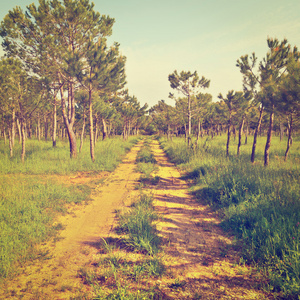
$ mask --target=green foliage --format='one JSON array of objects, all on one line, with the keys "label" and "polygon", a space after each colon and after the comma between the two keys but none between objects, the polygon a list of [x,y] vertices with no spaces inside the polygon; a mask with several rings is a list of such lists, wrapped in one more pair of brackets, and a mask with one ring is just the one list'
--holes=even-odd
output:
[{"label": "green foliage", "polygon": [[226,158],[223,151],[225,146],[224,137],[216,137],[193,151],[187,150],[184,141],[175,138],[173,142],[162,141],[163,147],[172,158],[187,173],[186,177],[193,181],[194,185],[193,192],[200,201],[204,201],[216,209],[223,216],[222,227],[231,230],[244,242],[244,257],[247,261],[255,263],[262,268],[270,279],[270,288],[276,291],[280,291],[286,296],[298,295],[300,291],[300,197],[299,188],[300,184],[299,153],[300,143],[298,139],[294,141],[294,148],[289,162],[284,162],[284,152],[285,144],[279,142],[279,138],[274,138],[274,147],[269,168],[263,167],[262,159],[263,147],[258,148],[258,154],[259,162],[253,165],[249,161],[249,155],[252,145],[244,146],[243,151],[246,155],[239,157],[233,156],[235,144],[230,149],[230,156]]},{"label": "green foliage", "polygon": [[158,236],[154,225],[153,224],[153,220],[157,219],[157,216],[152,206],[152,200],[149,196],[141,195],[138,201],[134,202],[130,211],[121,215],[120,214],[119,226],[119,230],[129,235],[128,236],[126,243],[139,251],[145,251],[151,255],[158,252],[160,243],[160,240]]}]

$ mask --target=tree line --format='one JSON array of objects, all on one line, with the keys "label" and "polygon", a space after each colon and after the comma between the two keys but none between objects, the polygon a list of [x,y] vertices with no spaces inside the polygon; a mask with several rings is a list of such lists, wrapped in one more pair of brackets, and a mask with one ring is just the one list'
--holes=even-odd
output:
[{"label": "tree line", "polygon": [[145,120],[147,105],[141,106],[139,102],[135,96],[131,96],[125,87],[126,83],[125,67],[126,59],[120,52],[118,42],[109,47],[106,40],[112,33],[112,28],[115,20],[94,10],[94,4],[86,0],[67,0],[63,1],[51,0],[39,0],[39,5],[29,4],[24,12],[19,6],[12,9],[5,17],[0,26],[0,34],[3,39],[3,47],[6,55],[0,61],[0,106],[1,134],[5,139],[8,134],[11,155],[12,157],[16,131],[18,132],[22,146],[21,158],[24,162],[26,138],[35,135],[39,140],[43,131],[46,140],[51,127],[53,146],[56,146],[58,129],[61,136],[69,138],[70,158],[77,158],[77,137],[81,136],[80,152],[84,135],[88,132],[90,139],[90,150],[91,160],[95,160],[94,149],[100,127],[104,138],[115,133],[122,134],[125,140],[132,133],[136,133],[141,125]]},{"label": "tree line", "polygon": [[163,99],[150,109],[150,115],[156,130],[166,133],[169,139],[172,134],[184,133],[188,146],[195,146],[191,141],[192,132],[196,138],[194,143],[198,146],[199,138],[206,134],[213,136],[226,131],[227,135],[226,154],[229,155],[229,147],[232,135],[238,136],[237,155],[240,155],[240,150],[242,143],[242,135],[245,135],[245,145],[248,141],[248,136],[251,131],[253,135],[253,141],[251,157],[251,162],[255,162],[255,154],[258,135],[265,131],[267,136],[264,154],[264,165],[269,166],[269,153],[271,145],[272,135],[274,131],[280,132],[281,139],[285,130],[288,137],[285,159],[287,159],[292,142],[293,132],[299,127],[300,107],[300,64],[299,60],[300,54],[296,47],[292,48],[285,38],[281,43],[278,39],[267,38],[268,50],[266,55],[259,63],[254,51],[251,55],[240,56],[236,64],[242,75],[242,86],[241,91],[229,90],[226,96],[218,95],[219,101],[213,102],[211,94],[203,93],[203,89],[209,88],[210,81],[203,76],[200,78],[197,72],[183,71],[179,73],[175,70],[169,77],[170,87],[180,93],[177,98],[172,92],[169,97],[175,100],[175,106],[168,105]]}]

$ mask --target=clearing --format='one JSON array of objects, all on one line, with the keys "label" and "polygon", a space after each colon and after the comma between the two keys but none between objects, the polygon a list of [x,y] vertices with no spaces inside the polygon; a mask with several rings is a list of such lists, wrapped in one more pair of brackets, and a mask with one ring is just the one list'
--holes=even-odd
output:
[{"label": "clearing", "polygon": [[[239,248],[233,241],[233,237],[221,230],[218,218],[209,207],[195,202],[188,190],[186,182],[181,179],[181,175],[174,165],[170,163],[157,141],[152,141],[151,147],[157,161],[158,169],[154,175],[160,178],[158,184],[147,188],[149,193],[153,194],[155,208],[164,217],[156,224],[160,236],[164,239],[163,252],[163,261],[168,271],[154,283],[162,293],[164,299],[271,299],[272,297],[259,289],[262,279],[260,275],[250,268],[240,263]],[[135,188],[141,175],[136,170],[136,156],[142,145],[142,141],[132,148],[123,161],[94,191],[92,197],[93,201],[85,205],[74,205],[66,216],[61,217],[58,222],[63,224],[64,228],[56,241],[41,246],[41,259],[25,266],[20,270],[20,274],[12,280],[6,282],[0,293],[1,299],[69,299],[74,296],[78,299],[89,299],[87,295],[91,295],[92,287],[84,283],[78,275],[78,269],[87,266],[92,266],[96,256],[100,256],[99,245],[105,238],[114,235],[113,230],[115,223],[115,210],[128,204],[137,196],[138,192]],[[69,178],[78,184],[84,178]],[[78,298],[79,294],[84,296]]]}]

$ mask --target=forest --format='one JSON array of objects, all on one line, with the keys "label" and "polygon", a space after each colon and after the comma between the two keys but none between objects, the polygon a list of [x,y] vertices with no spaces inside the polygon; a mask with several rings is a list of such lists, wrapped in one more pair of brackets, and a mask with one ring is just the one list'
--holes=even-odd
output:
[{"label": "forest", "polygon": [[[1,202],[18,192],[13,188],[15,180],[4,175],[70,174],[75,172],[113,170],[121,160],[122,155],[135,143],[146,136],[157,138],[170,159],[185,175],[196,199],[203,199],[220,214],[221,226],[232,231],[244,244],[243,260],[258,267],[269,279],[269,290],[282,293],[281,297],[297,297],[300,293],[300,231],[299,172],[300,78],[300,52],[285,39],[269,38],[265,41],[268,50],[261,60],[254,53],[237,56],[236,67],[241,72],[241,89],[237,91],[229,89],[226,95],[220,93],[217,100],[204,91],[210,86],[210,80],[196,71],[171,71],[167,79],[170,86],[169,100],[160,100],[153,106],[143,105],[126,87],[126,57],[122,55],[118,42],[108,45],[115,20],[94,10],[94,5],[88,0],[48,1],[40,0],[38,5],[30,4],[24,12],[19,6],[11,10],[0,23],[0,34],[5,55],[0,59],[0,171],[2,178]],[[1,204],[1,227],[5,228],[7,208]],[[10,275],[10,267],[1,262],[0,269],[3,278]],[[53,196],[54,191],[47,187],[49,197]],[[84,192],[75,190],[77,199]],[[39,244],[45,237],[36,239]],[[26,189],[27,180],[21,189]],[[69,192],[61,188],[64,195]],[[0,244],[6,243],[3,237]]]}]

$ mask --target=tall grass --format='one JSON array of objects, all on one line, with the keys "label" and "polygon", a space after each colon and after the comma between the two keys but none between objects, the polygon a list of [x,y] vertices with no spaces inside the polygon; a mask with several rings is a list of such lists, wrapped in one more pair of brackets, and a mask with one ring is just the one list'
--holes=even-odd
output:
[{"label": "tall grass", "polygon": [[0,277],[7,277],[15,272],[15,267],[30,259],[36,258],[40,255],[35,246],[40,243],[54,236],[61,227],[61,225],[53,225],[53,221],[56,214],[63,211],[65,203],[70,202],[78,203],[88,198],[90,192],[87,188],[77,187],[68,187],[52,182],[43,183],[38,178],[27,178],[21,175],[14,175],[9,177],[0,175],[0,189],[1,193],[0,204]]},{"label": "tall grass", "polygon": [[130,211],[127,212],[120,215],[119,220],[119,230],[127,234],[126,243],[135,249],[139,251],[145,251],[149,254],[152,255],[158,252],[160,243],[160,239],[157,234],[155,226],[152,222],[159,217],[157,215],[154,211],[152,204],[152,198],[147,195],[141,195],[137,201],[132,203]]},{"label": "tall grass", "polygon": [[57,147],[54,148],[51,141],[47,142],[34,140],[28,140],[26,144],[26,157],[24,165],[21,162],[20,155],[21,151],[21,147],[17,142],[14,150],[14,154],[13,158],[10,158],[8,145],[4,145],[3,139],[0,142],[0,173],[3,174],[19,173],[34,174],[68,174],[80,171],[110,171],[114,170],[121,160],[123,155],[131,148],[133,144],[137,142],[138,137],[130,137],[128,141],[124,141],[119,138],[107,139],[104,141],[99,141],[95,147],[95,162],[93,163],[90,158],[89,151],[89,143],[85,142],[81,153],[78,153],[78,159],[70,159],[69,146],[67,142],[60,141],[57,143]]},{"label": "tall grass", "polygon": [[239,158],[235,156],[236,144],[232,144],[229,157],[225,157],[225,137],[219,137],[204,139],[197,149],[188,149],[182,139],[176,139],[172,142],[168,142],[162,139],[161,143],[173,161],[178,164],[186,173],[186,177],[192,180],[194,185],[194,194],[200,199],[205,201],[219,211],[223,219],[222,225],[226,228],[232,230],[244,243],[244,259],[261,267],[269,278],[270,282],[269,288],[287,297],[295,297],[300,294],[300,169],[299,165],[300,159],[300,141],[295,137],[288,162],[283,159],[286,142],[280,142],[278,137],[273,137],[270,160],[270,165],[267,169],[263,164],[264,138],[260,138],[255,164],[250,163],[251,142],[242,148],[242,154]]},{"label": "tall grass", "polygon": [[50,142],[39,142],[35,140],[27,140],[27,146],[26,159],[23,165],[19,159],[21,148],[16,142],[14,158],[10,158],[8,146],[0,140],[0,278],[7,277],[13,274],[16,266],[40,255],[36,250],[36,245],[54,236],[61,225],[52,226],[55,216],[65,210],[65,204],[69,202],[78,203],[89,198],[90,190],[87,185],[68,186],[33,175],[52,174],[69,174],[80,171],[112,171],[118,164],[124,155],[138,139],[130,138],[128,143],[116,138],[97,143],[95,150],[96,161],[92,164],[89,154],[89,146],[86,142],[81,154],[80,152],[77,159],[70,159],[68,144],[60,141],[55,149]]}]

